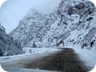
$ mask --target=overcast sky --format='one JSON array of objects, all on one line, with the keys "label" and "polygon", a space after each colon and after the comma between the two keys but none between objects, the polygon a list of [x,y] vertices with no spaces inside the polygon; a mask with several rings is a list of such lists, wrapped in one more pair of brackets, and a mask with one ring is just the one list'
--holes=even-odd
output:
[{"label": "overcast sky", "polygon": [[59,5],[60,1],[61,0],[8,0],[8,1],[4,3],[1,7],[0,12],[0,21],[2,25],[3,25],[6,30],[7,34],[8,33],[17,27],[18,24],[20,19],[22,19],[26,14],[29,10],[30,9],[32,8],[37,9],[41,12],[44,13],[48,13],[52,12],[53,9]]},{"label": "overcast sky", "polygon": [[[7,33],[11,32],[12,30],[16,28],[19,22],[19,20],[23,18],[29,10],[29,9],[34,8],[38,10],[43,13],[49,13],[53,11],[55,7],[57,7],[59,4],[61,0],[9,0],[3,4],[0,10],[0,21],[2,25],[3,25],[6,30]],[[94,0],[90,0],[93,1],[96,5],[96,1]]]}]

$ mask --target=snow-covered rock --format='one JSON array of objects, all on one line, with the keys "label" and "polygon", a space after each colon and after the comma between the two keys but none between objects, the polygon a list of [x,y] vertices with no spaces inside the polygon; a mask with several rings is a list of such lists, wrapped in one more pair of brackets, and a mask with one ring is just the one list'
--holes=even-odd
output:
[{"label": "snow-covered rock", "polygon": [[11,39],[5,32],[5,28],[3,26],[2,27],[0,23],[0,56],[7,55],[12,55],[24,53],[23,52],[21,48],[19,48],[18,44]]},{"label": "snow-covered rock", "polygon": [[9,35],[13,37],[14,40],[18,40],[21,44],[22,47],[30,46],[35,48],[36,47],[40,48],[41,47],[66,47],[79,45],[82,48],[86,48],[90,49],[91,48],[95,48],[96,46],[96,14],[96,8],[94,4],[88,0],[62,0],[58,7],[53,13],[45,15],[38,12],[38,11],[31,9],[27,14],[22,20],[20,20],[18,27],[12,31]]},{"label": "snow-covered rock", "polygon": [[49,15],[44,15],[39,13],[38,11],[31,9],[27,14],[22,20],[20,20],[18,27],[10,33],[10,37],[11,35],[14,39],[15,40],[21,41],[20,42],[22,47],[27,46],[35,47],[38,45],[35,44],[36,40],[40,42],[42,42],[42,38],[48,33],[46,32],[50,30],[51,23],[52,24],[55,22],[56,18],[55,16],[57,16],[53,13]]}]

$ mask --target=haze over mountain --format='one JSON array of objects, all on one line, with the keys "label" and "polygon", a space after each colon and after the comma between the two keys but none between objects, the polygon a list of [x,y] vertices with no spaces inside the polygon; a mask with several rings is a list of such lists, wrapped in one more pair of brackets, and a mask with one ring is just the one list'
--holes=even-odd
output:
[{"label": "haze over mountain", "polygon": [[23,18],[25,14],[29,11],[30,8],[32,8],[36,9],[42,13],[51,13],[54,9],[54,8],[58,6],[61,0],[8,0],[1,6],[0,11],[0,21],[6,30],[7,33],[9,33],[14,29],[16,28],[19,22],[19,20]]}]

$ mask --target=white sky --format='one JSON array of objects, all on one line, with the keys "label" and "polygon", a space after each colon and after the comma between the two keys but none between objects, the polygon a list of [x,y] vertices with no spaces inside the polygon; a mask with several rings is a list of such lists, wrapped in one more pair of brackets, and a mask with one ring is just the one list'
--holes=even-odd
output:
[{"label": "white sky", "polygon": [[[17,27],[18,24],[20,19],[22,19],[26,14],[29,10],[31,8],[35,8],[39,10],[40,12],[44,13],[48,13],[52,12],[53,9],[58,6],[61,0],[9,0],[3,4],[0,10],[0,21],[2,25],[3,25],[6,30],[7,34],[8,33]],[[90,0],[93,1],[96,5],[96,1],[94,0]],[[0,0],[1,1],[3,0]]]}]

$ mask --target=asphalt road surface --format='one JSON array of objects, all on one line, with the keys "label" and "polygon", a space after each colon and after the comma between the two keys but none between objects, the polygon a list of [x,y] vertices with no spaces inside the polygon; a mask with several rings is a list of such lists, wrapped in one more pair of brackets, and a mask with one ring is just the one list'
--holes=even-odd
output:
[{"label": "asphalt road surface", "polygon": [[51,70],[55,71],[70,72],[88,72],[88,70],[86,66],[84,64],[79,58],[79,56],[75,53],[73,49],[67,48],[65,48],[60,51],[56,53],[54,53],[50,55],[39,59],[34,61],[33,63],[33,61],[29,64],[25,64],[25,68],[36,69]]}]

